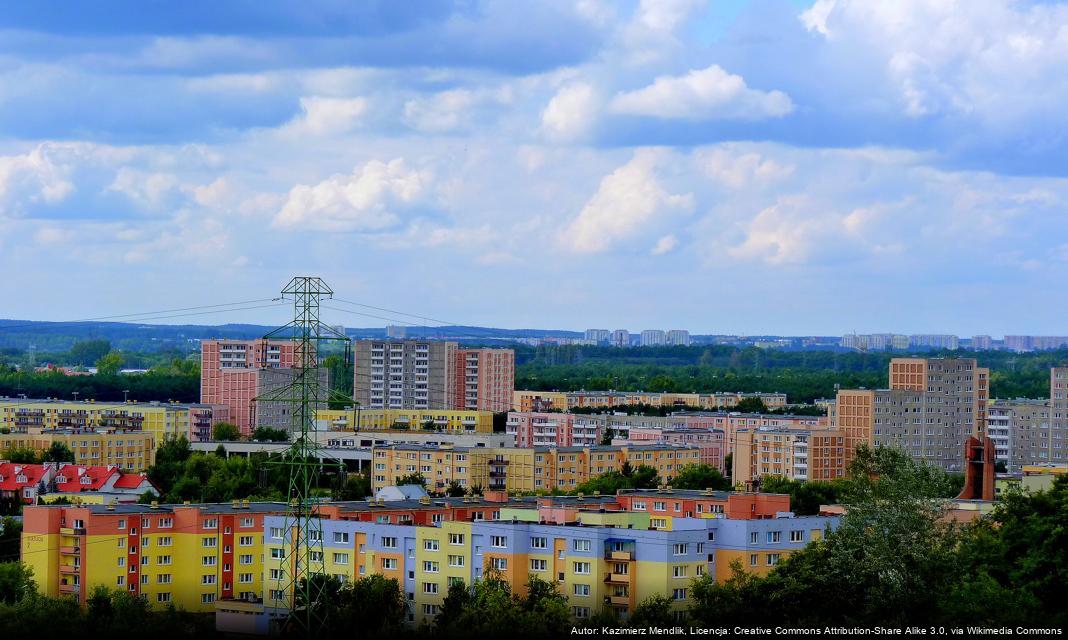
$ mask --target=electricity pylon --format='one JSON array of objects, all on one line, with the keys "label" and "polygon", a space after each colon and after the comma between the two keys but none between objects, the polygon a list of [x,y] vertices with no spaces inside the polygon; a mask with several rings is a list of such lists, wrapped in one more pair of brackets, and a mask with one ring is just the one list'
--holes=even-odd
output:
[{"label": "electricity pylon", "polygon": [[322,526],[317,514],[315,494],[324,457],[314,436],[316,410],[331,393],[320,385],[318,356],[320,342],[344,341],[346,363],[350,356],[351,343],[348,337],[320,321],[320,299],[332,297],[334,291],[319,277],[294,277],[282,290],[283,299],[293,299],[294,321],[263,335],[262,354],[265,364],[269,340],[285,340],[294,343],[294,359],[291,382],[255,398],[257,402],[283,402],[290,407],[292,446],[276,464],[287,466],[289,473],[288,505],[284,530],[290,537],[286,571],[280,572],[276,585],[284,587],[290,613],[284,626],[299,635],[315,637],[326,623],[320,601],[323,594],[325,572]]}]

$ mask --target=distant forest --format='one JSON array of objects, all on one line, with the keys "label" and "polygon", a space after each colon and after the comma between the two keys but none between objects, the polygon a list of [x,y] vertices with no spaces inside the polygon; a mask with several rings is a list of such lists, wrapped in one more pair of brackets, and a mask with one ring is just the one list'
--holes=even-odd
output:
[{"label": "distant forest", "polygon": [[[633,349],[581,346],[517,347],[516,388],[540,390],[630,390],[690,392],[742,391],[785,392],[791,403],[805,403],[835,395],[835,384],[843,388],[877,388],[886,387],[888,364],[894,353],[848,353],[829,351],[793,351],[725,346],[668,347]],[[196,353],[175,348],[143,352],[123,349],[103,339],[77,342],[66,351],[36,354],[36,363],[49,362],[70,366],[92,366],[104,356],[118,360],[123,367],[150,369],[148,374],[128,375],[66,376],[60,373],[32,373],[27,366],[28,355],[25,349],[0,349],[0,395],[70,398],[75,391],[81,399],[120,400],[127,389],[130,399],[193,402],[199,399],[199,368]],[[1026,354],[1003,352],[930,352],[932,356],[977,357],[980,365],[991,367],[991,396],[1001,398],[1025,397],[1044,398],[1049,396],[1049,368],[1068,363],[1068,349]],[[342,393],[351,393],[351,382],[336,354],[327,358],[333,385]]]}]

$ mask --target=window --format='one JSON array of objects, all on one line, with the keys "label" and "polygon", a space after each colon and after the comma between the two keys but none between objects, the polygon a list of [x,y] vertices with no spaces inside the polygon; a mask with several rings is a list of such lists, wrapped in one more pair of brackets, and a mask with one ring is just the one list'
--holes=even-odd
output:
[{"label": "window", "polygon": [[202,577],[202,585],[212,585],[216,584],[217,576],[213,574],[203,574]]},{"label": "window", "polygon": [[436,616],[438,612],[439,607],[435,604],[423,604],[423,611],[424,615],[429,616]]},{"label": "window", "polygon": [[757,544],[758,542],[758,532],[751,532],[750,535],[750,541],[749,539],[750,544]]},{"label": "window", "polygon": [[253,555],[249,554],[244,554],[239,557],[239,564],[244,565],[251,565],[253,562]]},{"label": "window", "polygon": [[254,543],[254,537],[250,535],[251,536],[241,536],[239,539],[239,546],[252,546]]},{"label": "window", "polygon": [[121,537],[117,539],[117,543],[118,548],[125,548],[126,546],[126,538]]},{"label": "window", "polygon": [[285,559],[285,548],[271,548],[271,559]]},{"label": "window", "polygon": [[349,553],[334,553],[333,558],[334,564],[347,565],[349,561]]},{"label": "window", "polygon": [[150,564],[150,556],[142,556],[141,561],[142,566],[145,566]]},{"label": "window", "polygon": [[679,565],[673,567],[673,578],[687,578],[687,565]]},{"label": "window", "polygon": [[688,544],[684,543],[677,543],[673,545],[673,555],[686,555],[688,552]]},{"label": "window", "polygon": [[423,585],[423,593],[428,594],[435,594],[439,593],[439,584],[432,582],[424,582]]},{"label": "window", "polygon": [[250,528],[254,526],[254,518],[242,518],[240,526],[243,528]]},{"label": "window", "polygon": [[650,527],[660,529],[666,528],[666,518],[650,518]]},{"label": "window", "polygon": [[205,519],[203,522],[203,529],[218,529],[218,520],[214,518],[211,519]]},{"label": "window", "polygon": [[126,520],[124,519],[119,519],[117,523],[117,529],[122,530],[126,528]]},{"label": "window", "polygon": [[157,541],[157,546],[163,547],[167,547],[172,546],[173,540],[171,536],[160,536]]},{"label": "window", "polygon": [[250,573],[243,573],[239,574],[239,578],[238,582],[242,584],[249,584],[253,582],[254,578],[254,574]]},{"label": "window", "polygon": [[201,599],[203,604],[208,604],[214,602],[216,598],[216,593],[205,593],[201,595]]},{"label": "window", "polygon": [[573,594],[576,596],[590,596],[590,585],[586,584],[573,584]]},{"label": "window", "polygon": [[577,607],[572,607],[573,614],[575,618],[581,619],[590,617],[590,607],[579,607],[575,606]]},{"label": "window", "polygon": [[124,586],[125,584],[125,577],[124,575],[120,575],[118,576],[117,577],[117,583],[116,581],[117,586]]},{"label": "window", "polygon": [[750,554],[749,558],[749,562],[750,566],[757,566],[758,562],[758,554]]},{"label": "window", "polygon": [[424,551],[439,551],[439,541],[435,539],[425,539],[424,542]]},{"label": "window", "polygon": [[591,563],[587,562],[573,562],[573,573],[580,575],[589,575],[591,572]]},{"label": "window", "polygon": [[781,531],[768,531],[767,534],[767,543],[777,543],[781,542]]},{"label": "window", "polygon": [[172,574],[157,574],[157,584],[170,584],[172,581]]},{"label": "window", "polygon": [[164,593],[157,593],[157,603],[167,603],[171,602],[171,594],[168,592]]},{"label": "window", "polygon": [[274,581],[285,580],[285,574],[284,570],[276,569],[271,569],[269,574],[270,576],[270,580]]},{"label": "window", "polygon": [[126,566],[125,565],[125,560],[126,560],[125,556],[121,556],[117,558],[117,566],[122,567]]},{"label": "window", "polygon": [[530,570],[533,572],[545,572],[547,569],[547,561],[543,559],[531,559],[530,564]]},{"label": "window", "polygon": [[144,585],[148,584],[149,580],[149,575],[145,574],[142,574],[141,577],[140,581],[142,585]]},{"label": "window", "polygon": [[270,599],[276,601],[285,601],[285,595],[283,590],[276,590],[272,589],[269,593]]},{"label": "window", "polygon": [[780,560],[781,554],[775,553],[769,553],[767,556],[767,566],[774,566],[778,564]]},{"label": "window", "polygon": [[215,547],[217,546],[217,538],[213,536],[214,537],[207,537],[202,540],[202,546],[206,548]]},{"label": "window", "polygon": [[636,511],[646,511],[646,503],[643,501],[632,501],[632,509]]},{"label": "window", "polygon": [[683,600],[687,599],[687,589],[685,588],[673,589],[673,599],[678,601],[679,600]]},{"label": "window", "polygon": [[202,566],[216,566],[217,562],[217,556],[202,556]]},{"label": "window", "polygon": [[804,530],[792,530],[790,533],[790,542],[804,542]]},{"label": "window", "polygon": [[448,567],[465,567],[465,557],[461,555],[448,555]]},{"label": "window", "polygon": [[439,563],[434,561],[423,561],[423,571],[426,573],[439,573]]},{"label": "window", "polygon": [[397,549],[397,537],[382,537],[382,548]]},{"label": "window", "polygon": [[170,555],[165,555],[161,556],[157,556],[157,565],[161,565],[166,566],[172,564],[172,559]]},{"label": "window", "polygon": [[654,501],[653,510],[656,511],[666,511],[665,502],[659,501]]},{"label": "window", "polygon": [[507,548],[507,538],[504,536],[491,536],[491,546],[497,548]]},{"label": "window", "polygon": [[274,539],[281,539],[283,536],[283,529],[279,527],[270,527],[270,537]]},{"label": "window", "polygon": [[544,537],[530,537],[530,548],[535,549],[546,549],[547,545],[546,538]]},{"label": "window", "polygon": [[385,570],[395,570],[397,567],[397,559],[393,558],[382,558],[382,568]]},{"label": "window", "polygon": [[322,530],[311,530],[307,533],[309,542],[322,542]]},{"label": "window", "polygon": [[700,554],[704,554],[705,552],[705,543],[701,542],[703,543],[697,543],[696,553]]},{"label": "window", "polygon": [[334,532],[333,537],[334,543],[345,544],[349,543],[349,532]]},{"label": "window", "polygon": [[573,551],[580,552],[589,552],[591,548],[591,541],[588,539],[574,539],[573,542]]},{"label": "window", "polygon": [[491,567],[496,570],[503,571],[507,570],[508,566],[507,558],[492,557],[491,560]]},{"label": "window", "polygon": [[451,533],[449,536],[449,545],[464,545],[464,534]]},{"label": "window", "polygon": [[309,559],[314,562],[322,562],[324,556],[323,552],[319,551],[311,551],[309,555]]}]

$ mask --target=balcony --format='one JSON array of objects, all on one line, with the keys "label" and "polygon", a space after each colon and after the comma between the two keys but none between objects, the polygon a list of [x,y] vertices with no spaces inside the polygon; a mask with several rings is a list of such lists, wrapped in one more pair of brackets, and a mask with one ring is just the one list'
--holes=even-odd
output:
[{"label": "balcony", "polygon": [[605,558],[606,560],[629,561],[633,560],[633,553],[629,551],[610,551],[606,553]]},{"label": "balcony", "polygon": [[78,574],[80,570],[80,566],[68,565],[60,565],[59,570],[60,574]]},{"label": "balcony", "polygon": [[629,606],[630,602],[629,596],[618,596],[614,595],[612,596],[607,596],[605,599],[605,603],[614,606],[620,606],[625,607]]},{"label": "balcony", "polygon": [[61,546],[59,549],[60,554],[67,555],[76,555],[80,554],[80,546],[69,546]]},{"label": "balcony", "polygon": [[492,469],[489,473],[489,478],[506,478],[508,474],[504,471],[492,471]]},{"label": "balcony", "polygon": [[611,573],[607,573],[604,582],[608,584],[630,585],[630,574]]},{"label": "balcony", "polygon": [[60,535],[77,536],[85,536],[85,528],[70,528],[64,527],[60,529]]},{"label": "balcony", "polygon": [[76,584],[61,583],[59,586],[59,592],[67,594],[77,594],[80,590],[80,586]]}]

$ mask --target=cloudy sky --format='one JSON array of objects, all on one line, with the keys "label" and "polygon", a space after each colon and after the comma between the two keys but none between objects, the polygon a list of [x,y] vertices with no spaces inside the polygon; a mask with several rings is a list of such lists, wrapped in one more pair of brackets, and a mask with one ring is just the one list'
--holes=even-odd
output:
[{"label": "cloudy sky", "polygon": [[[64,320],[266,298],[296,274],[320,274],[347,300],[468,324],[569,329],[680,327],[703,333],[838,334],[851,331],[1068,334],[1068,179],[1068,3],[1013,0],[640,0],[363,2],[331,0],[144,3],[139,0],[80,3],[42,0],[6,6],[0,22],[0,317]],[[280,321],[285,312],[271,308],[189,319],[196,322]],[[332,312],[331,320],[351,326],[381,326],[382,320]]]}]

